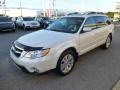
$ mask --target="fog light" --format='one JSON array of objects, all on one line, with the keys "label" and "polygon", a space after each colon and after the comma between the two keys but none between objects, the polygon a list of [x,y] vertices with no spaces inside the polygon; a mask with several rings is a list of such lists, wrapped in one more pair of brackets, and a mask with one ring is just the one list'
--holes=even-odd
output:
[{"label": "fog light", "polygon": [[37,68],[33,67],[30,69],[35,73],[39,73],[39,70]]}]

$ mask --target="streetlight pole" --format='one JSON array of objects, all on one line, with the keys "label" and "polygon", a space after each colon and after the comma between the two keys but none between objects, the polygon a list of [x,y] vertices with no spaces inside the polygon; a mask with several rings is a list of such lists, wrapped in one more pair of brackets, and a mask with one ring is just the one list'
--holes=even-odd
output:
[{"label": "streetlight pole", "polygon": [[21,16],[22,18],[22,1],[20,0],[20,4]]},{"label": "streetlight pole", "polygon": [[81,0],[80,3],[80,7],[81,5],[80,10],[83,14],[84,10],[84,0]]},{"label": "streetlight pole", "polygon": [[54,9],[55,5],[55,0],[52,1],[53,11],[53,16],[55,13],[55,9],[54,11],[55,7]]},{"label": "streetlight pole", "polygon": [[4,11],[4,16],[6,16],[6,0],[4,0],[3,4],[4,8],[3,7]]}]

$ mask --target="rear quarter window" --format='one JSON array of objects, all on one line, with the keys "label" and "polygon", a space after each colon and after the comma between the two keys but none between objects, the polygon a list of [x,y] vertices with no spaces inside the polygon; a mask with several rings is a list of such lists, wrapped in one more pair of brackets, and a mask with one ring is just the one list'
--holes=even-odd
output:
[{"label": "rear quarter window", "polygon": [[103,27],[107,25],[105,16],[97,16],[95,17],[96,21],[97,28],[99,28]]}]

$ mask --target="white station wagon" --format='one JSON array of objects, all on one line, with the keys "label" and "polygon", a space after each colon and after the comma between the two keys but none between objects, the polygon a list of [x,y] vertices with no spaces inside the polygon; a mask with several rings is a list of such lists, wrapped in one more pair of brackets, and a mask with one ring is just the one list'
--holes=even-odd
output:
[{"label": "white station wagon", "polygon": [[110,46],[112,41],[114,29],[114,25],[112,24],[111,23],[109,19],[106,15],[99,13],[92,13],[88,12],[90,13],[80,14],[73,14],[62,17],[61,18],[57,20],[47,28],[43,30],[41,30],[25,35],[21,37],[17,40],[14,43],[10,51],[10,55],[14,63],[19,67],[24,70],[26,70],[31,73],[41,73],[45,72],[49,70],[55,69],[56,72],[61,75],[66,75],[70,73],[73,69],[77,60],[80,55],[84,54],[89,51],[99,46],[101,46],[105,49],[108,49]]}]

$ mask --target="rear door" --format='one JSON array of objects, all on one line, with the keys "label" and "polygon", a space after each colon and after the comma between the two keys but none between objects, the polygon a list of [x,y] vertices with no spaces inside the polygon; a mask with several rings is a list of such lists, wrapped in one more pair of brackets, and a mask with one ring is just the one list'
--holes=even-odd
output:
[{"label": "rear door", "polygon": [[109,33],[110,28],[109,24],[110,26],[110,22],[108,22],[108,18],[105,16],[95,16],[96,23],[97,27],[94,33],[95,33],[95,38],[97,39],[95,43],[98,43],[98,45],[103,44],[106,40],[107,37]]},{"label": "rear door", "polygon": [[92,29],[92,30],[88,32],[83,32],[85,31],[81,30],[80,37],[79,36],[80,40],[79,38],[80,46],[80,54],[83,54],[92,49],[96,47],[95,41],[96,41],[95,35],[94,31],[95,32],[94,30],[96,29],[96,22],[94,17],[90,17],[88,18],[87,18],[83,27],[83,28],[87,27],[88,29],[88,27]]}]

